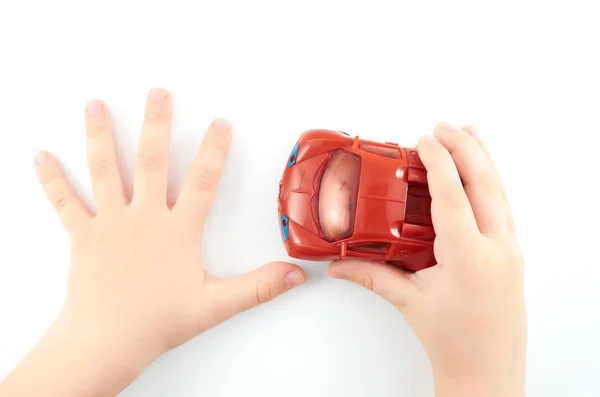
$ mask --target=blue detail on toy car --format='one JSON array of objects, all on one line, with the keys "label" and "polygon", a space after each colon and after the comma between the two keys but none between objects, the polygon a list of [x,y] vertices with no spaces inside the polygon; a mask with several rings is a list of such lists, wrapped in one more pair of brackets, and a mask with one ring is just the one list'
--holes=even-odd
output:
[{"label": "blue detail on toy car", "polygon": [[288,161],[288,165],[287,166],[288,168],[295,164],[297,156],[298,149],[299,147],[299,143],[297,143],[294,147],[294,148],[290,157]]},{"label": "blue detail on toy car", "polygon": [[289,237],[288,230],[289,226],[289,222],[288,218],[284,215],[282,215],[281,220],[281,224],[284,241],[287,241]]}]

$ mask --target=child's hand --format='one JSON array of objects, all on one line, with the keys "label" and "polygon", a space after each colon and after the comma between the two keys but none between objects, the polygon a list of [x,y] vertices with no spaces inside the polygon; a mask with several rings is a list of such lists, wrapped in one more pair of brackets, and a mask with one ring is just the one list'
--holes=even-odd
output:
[{"label": "child's hand", "polygon": [[431,360],[438,396],[524,396],[525,353],[526,347],[526,321],[523,291],[523,260],[515,236],[510,208],[504,194],[500,178],[484,146],[473,128],[464,128],[462,132],[446,125],[439,125],[435,130],[434,137],[425,136],[419,144],[419,154],[428,172],[428,181],[432,198],[432,217],[437,236],[434,245],[437,266],[412,274],[405,273],[391,266],[353,261],[337,261],[330,266],[330,274],[334,277],[348,279],[373,290],[395,305],[404,315],[422,342]]},{"label": "child's hand", "polygon": [[126,196],[117,163],[111,130],[111,120],[107,106],[99,101],[91,101],[86,108],[86,123],[89,165],[97,211],[97,215],[90,214],[68,184],[55,158],[45,152],[36,155],[36,169],[40,182],[72,240],[72,257],[66,301],[59,320],[60,328],[99,337],[92,342],[108,353],[117,351],[117,367],[125,367],[135,375],[162,353],[185,342],[198,334],[243,311],[270,300],[303,282],[305,276],[300,267],[287,263],[272,263],[244,276],[229,280],[216,279],[206,272],[202,263],[201,243],[205,220],[210,210],[219,178],[231,141],[231,127],[225,120],[215,120],[209,127],[188,178],[176,203],[167,204],[167,170],[172,110],[171,96],[163,89],[155,89],[149,95],[139,146],[132,198]]}]

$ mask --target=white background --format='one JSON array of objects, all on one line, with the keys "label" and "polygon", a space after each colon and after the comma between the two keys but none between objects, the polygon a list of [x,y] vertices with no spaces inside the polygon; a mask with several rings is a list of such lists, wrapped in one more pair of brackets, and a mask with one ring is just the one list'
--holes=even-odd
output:
[{"label": "white background", "polygon": [[[43,333],[61,306],[68,261],[68,241],[35,180],[31,157],[40,148],[57,153],[86,200],[90,200],[82,119],[85,101],[98,96],[110,103],[124,161],[130,173],[147,90],[155,86],[168,87],[175,99],[172,174],[176,191],[211,118],[227,116],[235,126],[234,142],[204,245],[208,269],[220,276],[238,275],[271,260],[288,259],[280,241],[276,211],[278,181],[296,137],[307,128],[331,128],[410,146],[442,120],[461,126],[470,122],[478,127],[502,172],[515,213],[521,243],[526,259],[526,288],[530,332],[527,388],[530,396],[600,396],[600,313],[598,147],[600,96],[600,13],[593,1],[416,2],[286,1],[18,1],[0,0],[0,375],[4,376]],[[309,275],[307,284],[269,304],[231,320],[158,359],[123,396],[431,396],[433,392],[429,363],[420,344],[400,315],[383,300],[355,286],[327,279],[325,264],[304,263]]]}]

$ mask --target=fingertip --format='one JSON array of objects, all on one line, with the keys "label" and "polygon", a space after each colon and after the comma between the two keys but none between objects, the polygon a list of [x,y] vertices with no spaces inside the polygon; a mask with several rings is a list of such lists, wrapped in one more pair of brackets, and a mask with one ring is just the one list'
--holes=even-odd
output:
[{"label": "fingertip", "polygon": [[339,280],[347,279],[347,277],[346,273],[342,271],[343,267],[338,264],[343,260],[338,260],[340,261],[334,261],[329,264],[328,269],[328,276],[334,279],[341,279]]},{"label": "fingertip", "polygon": [[232,126],[230,122],[223,118],[214,119],[210,126],[210,130],[213,137],[214,143],[223,149],[228,150],[231,144],[232,138]]},{"label": "fingertip", "polygon": [[85,111],[86,115],[91,116],[98,116],[103,114],[105,110],[106,106],[106,105],[102,100],[98,99],[92,99],[86,104]]},{"label": "fingertip", "polygon": [[170,96],[169,91],[162,87],[156,87],[151,89],[148,93],[148,99],[151,101],[164,100],[169,98]]},{"label": "fingertip", "polygon": [[89,213],[65,177],[60,164],[56,157],[44,150],[36,153],[33,158],[34,162],[36,176],[47,198],[58,214],[61,221],[66,230],[71,233],[80,227],[91,218]]},{"label": "fingertip", "polygon": [[[157,123],[162,125],[165,124],[170,127],[172,120],[172,115],[173,109],[171,96],[167,90],[161,87],[153,88],[147,93],[147,98],[145,112],[145,124],[152,124]],[[170,133],[170,129],[163,129],[162,132],[167,131]]]},{"label": "fingertip", "polygon": [[472,137],[476,139],[480,139],[480,136],[478,131],[474,126],[470,125],[467,125],[463,127],[460,130],[466,133]]},{"label": "fingertip", "polygon": [[417,149],[420,159],[423,163],[426,169],[430,170],[432,161],[440,155],[445,148],[433,134],[427,134],[423,135],[418,144]]},{"label": "fingertip", "polygon": [[38,179],[42,184],[46,183],[57,175],[60,175],[62,172],[60,166],[53,155],[49,152],[45,150],[40,150],[33,156],[33,160],[35,172]]},{"label": "fingertip", "polygon": [[226,131],[230,131],[232,128],[232,126],[230,122],[224,118],[217,118],[213,120],[212,125],[213,128],[222,130]]},{"label": "fingertip", "polygon": [[43,150],[38,152],[34,155],[34,164],[37,166],[41,166],[47,162],[49,155],[50,154],[46,151]]},{"label": "fingertip", "polygon": [[[283,276],[286,286],[290,287],[296,286],[301,284],[305,282],[306,278],[306,274],[302,267],[292,263],[283,261],[276,261],[267,264],[266,267],[267,271],[271,271],[280,275],[279,277]],[[288,282],[291,284],[288,286]]]},{"label": "fingertip", "polygon": [[419,142],[418,146],[425,146],[437,143],[437,141],[435,137],[431,134],[426,134],[422,136]]},{"label": "fingertip", "polygon": [[305,273],[300,269],[296,269],[290,271],[285,274],[284,279],[284,283],[287,289],[290,289],[298,286],[303,284],[305,281]]},{"label": "fingertip", "polygon": [[437,136],[446,132],[449,132],[456,131],[456,128],[450,124],[445,122],[439,122],[434,128],[434,136]]},{"label": "fingertip", "polygon": [[345,274],[340,272],[330,271],[328,273],[331,278],[339,280],[348,280],[348,276]]}]

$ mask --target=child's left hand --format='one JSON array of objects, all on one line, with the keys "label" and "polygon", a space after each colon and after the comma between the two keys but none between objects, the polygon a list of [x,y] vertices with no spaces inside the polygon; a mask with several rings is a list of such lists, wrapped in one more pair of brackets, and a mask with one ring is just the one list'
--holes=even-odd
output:
[{"label": "child's left hand", "polygon": [[[68,344],[85,345],[80,365],[71,360],[76,370],[85,371],[85,362],[96,360],[95,368],[106,368],[113,378],[123,378],[122,384],[112,390],[103,390],[108,394],[119,391],[162,353],[183,343],[202,332],[241,312],[268,301],[303,282],[305,277],[301,268],[289,263],[272,263],[246,275],[231,279],[216,279],[206,272],[202,263],[201,244],[205,220],[210,210],[215,191],[231,140],[231,125],[224,120],[216,119],[209,127],[188,178],[177,201],[171,205],[167,202],[167,170],[172,112],[172,98],[166,90],[156,89],[150,92],[140,139],[132,197],[127,197],[117,163],[111,129],[111,120],[107,106],[101,101],[92,101],[86,106],[86,122],[89,164],[97,214],[91,215],[66,180],[56,159],[44,151],[35,157],[37,175],[50,201],[55,208],[72,241],[72,260],[64,309],[49,335]],[[46,394],[71,395],[65,390],[46,390]],[[85,390],[79,389],[79,395],[87,395],[89,383]],[[43,342],[36,352],[44,351]],[[82,382],[88,376],[80,373]]]}]

